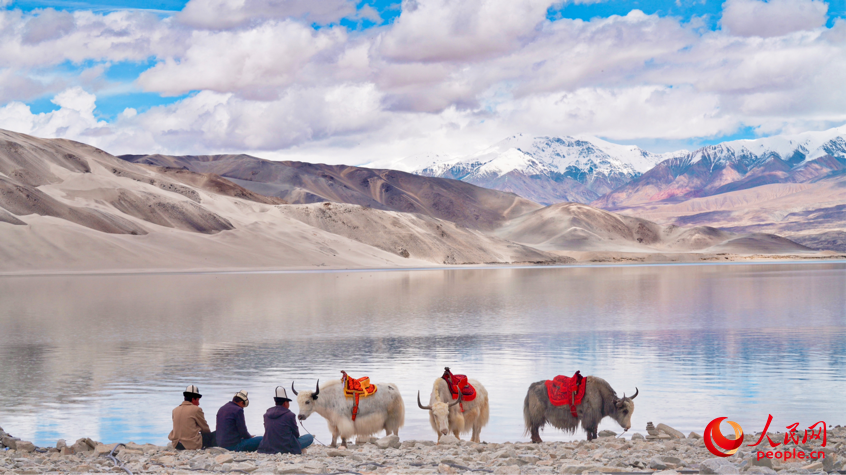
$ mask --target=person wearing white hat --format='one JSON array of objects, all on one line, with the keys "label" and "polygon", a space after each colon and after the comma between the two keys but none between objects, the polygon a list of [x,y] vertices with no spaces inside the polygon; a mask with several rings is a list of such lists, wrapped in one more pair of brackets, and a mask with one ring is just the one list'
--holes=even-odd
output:
[{"label": "person wearing white hat", "polygon": [[217,424],[216,428],[217,436],[217,444],[222,447],[232,451],[247,452],[255,452],[263,438],[260,436],[252,436],[247,429],[245,421],[244,410],[249,404],[248,392],[242,389],[233,397],[232,401],[228,402],[220,408],[217,414]]},{"label": "person wearing white hat", "polygon": [[202,448],[214,446],[214,433],[210,429],[205,419],[203,411],[199,406],[201,395],[196,385],[189,385],[183,393],[184,401],[172,411],[173,429],[168,437],[174,447],[178,450],[197,450]]},{"label": "person wearing white hat", "polygon": [[309,433],[301,437],[297,428],[296,417],[289,409],[291,399],[288,398],[284,387],[276,387],[274,400],[276,405],[267,410],[264,416],[265,435],[258,448],[258,452],[267,454],[284,453],[301,454],[305,448],[311,445],[315,439]]}]

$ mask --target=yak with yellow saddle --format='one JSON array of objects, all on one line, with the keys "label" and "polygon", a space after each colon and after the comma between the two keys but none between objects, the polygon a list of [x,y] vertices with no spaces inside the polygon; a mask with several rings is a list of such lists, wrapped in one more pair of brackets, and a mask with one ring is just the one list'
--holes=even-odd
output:
[{"label": "yak with yellow saddle", "polygon": [[382,430],[388,435],[398,435],[398,429],[404,425],[404,403],[396,385],[392,383],[370,383],[370,377],[352,378],[345,371],[341,371],[343,377],[328,382],[321,386],[318,381],[315,391],[296,391],[292,382],[292,389],[297,398],[299,409],[298,419],[303,422],[315,411],[326,419],[332,438],[331,447],[337,446],[337,439],[341,437],[341,444],[346,446],[348,440],[354,435],[359,438],[367,438]]}]

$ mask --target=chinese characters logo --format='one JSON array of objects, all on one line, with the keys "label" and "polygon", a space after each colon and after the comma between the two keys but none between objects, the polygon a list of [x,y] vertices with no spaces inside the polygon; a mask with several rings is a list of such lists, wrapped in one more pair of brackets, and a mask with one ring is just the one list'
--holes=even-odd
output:
[{"label": "chinese characters logo", "polygon": [[743,441],[744,436],[743,431],[740,425],[733,421],[726,421],[734,428],[735,439],[731,440],[725,437],[720,430],[720,424],[727,417],[720,417],[711,421],[706,427],[704,435],[704,441],[706,446],[711,453],[720,457],[727,457],[737,452]]},{"label": "chinese characters logo", "polygon": [[[774,417],[770,414],[763,431],[756,443],[747,445],[751,447],[757,447],[766,439],[772,449],[784,444],[782,450],[768,451],[758,450],[757,456],[758,460],[763,458],[788,460],[793,459],[818,459],[825,458],[825,451],[811,451],[807,453],[801,450],[797,451],[795,448],[791,451],[787,448],[787,444],[800,445],[815,440],[819,441],[822,447],[826,447],[827,440],[826,425],[824,421],[820,421],[804,430],[804,434],[800,438],[800,434],[797,430],[799,422],[787,426],[788,432],[784,434],[783,442],[774,442],[767,432]],[[709,451],[713,454],[720,457],[727,457],[737,453],[743,442],[744,434],[740,425],[732,421],[726,421],[734,430],[734,440],[730,439],[721,433],[720,424],[727,417],[720,417],[713,420],[705,427],[704,442]]]}]

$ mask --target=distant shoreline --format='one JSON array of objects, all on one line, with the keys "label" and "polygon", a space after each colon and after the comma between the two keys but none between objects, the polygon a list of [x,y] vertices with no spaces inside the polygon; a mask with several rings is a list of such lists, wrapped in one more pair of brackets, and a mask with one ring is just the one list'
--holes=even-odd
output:
[{"label": "distant shoreline", "polygon": [[241,269],[237,268],[225,269],[130,269],[122,270],[108,269],[86,270],[6,271],[0,271],[0,278],[9,277],[49,277],[94,276],[213,275],[307,274],[387,272],[462,270],[507,270],[585,268],[656,267],[672,266],[787,265],[822,264],[846,264],[846,254],[838,254],[829,256],[816,255],[807,257],[799,255],[776,256],[772,255],[750,256],[732,256],[725,260],[707,259],[703,258],[697,261],[683,261],[649,262],[626,256],[604,258],[607,260],[598,260],[560,264],[483,264],[433,265],[429,267],[339,268],[328,267],[313,267],[266,269]]}]

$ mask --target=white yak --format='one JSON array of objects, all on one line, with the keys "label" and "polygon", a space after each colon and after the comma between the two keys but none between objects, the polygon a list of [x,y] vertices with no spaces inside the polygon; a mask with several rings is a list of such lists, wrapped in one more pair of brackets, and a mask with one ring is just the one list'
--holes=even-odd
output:
[{"label": "white yak", "polygon": [[358,412],[355,421],[351,420],[354,398],[345,397],[341,380],[332,380],[322,385],[317,384],[316,391],[302,391],[298,393],[291,384],[299,406],[299,421],[305,421],[314,411],[326,419],[332,438],[331,447],[337,447],[337,438],[341,437],[342,445],[346,446],[348,440],[354,435],[358,437],[368,437],[382,430],[386,430],[386,435],[398,435],[398,429],[404,425],[404,404],[399,391],[394,383],[375,383],[378,392],[369,396],[360,398]]},{"label": "white yak", "polygon": [[[429,411],[430,424],[437,434],[439,439],[451,431],[458,439],[461,433],[466,433],[472,430],[471,441],[479,443],[481,428],[488,423],[490,411],[487,391],[479,381],[472,379],[466,380],[476,389],[476,398],[471,401],[464,401],[460,399],[453,400],[446,379],[438,378],[433,385],[429,406],[423,406],[420,401],[420,395],[418,391],[418,406],[422,409]],[[464,412],[460,411],[463,405]]]}]

